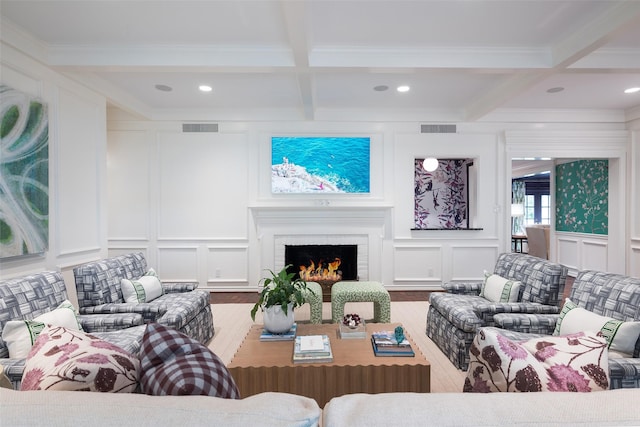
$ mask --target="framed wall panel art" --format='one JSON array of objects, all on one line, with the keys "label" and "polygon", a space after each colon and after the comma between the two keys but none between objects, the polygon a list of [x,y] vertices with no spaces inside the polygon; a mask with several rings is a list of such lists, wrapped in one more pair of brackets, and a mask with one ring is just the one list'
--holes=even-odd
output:
[{"label": "framed wall panel art", "polygon": [[4,85],[0,85],[0,259],[46,252],[48,246],[49,204],[48,171],[49,153],[47,105],[40,100]]}]

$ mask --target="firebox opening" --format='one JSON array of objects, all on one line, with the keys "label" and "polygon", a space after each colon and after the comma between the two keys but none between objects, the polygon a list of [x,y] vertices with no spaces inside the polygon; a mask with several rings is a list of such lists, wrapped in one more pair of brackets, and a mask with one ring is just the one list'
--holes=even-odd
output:
[{"label": "firebox opening", "polygon": [[317,282],[322,286],[323,292],[323,301],[330,301],[330,290],[333,283],[343,280],[358,280],[357,267],[357,245],[285,245],[285,265],[292,265],[291,272],[295,272],[301,278],[306,281]]}]

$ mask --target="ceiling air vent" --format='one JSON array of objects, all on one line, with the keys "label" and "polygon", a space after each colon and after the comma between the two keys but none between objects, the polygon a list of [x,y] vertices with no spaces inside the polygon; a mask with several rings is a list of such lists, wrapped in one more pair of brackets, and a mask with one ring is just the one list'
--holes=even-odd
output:
[{"label": "ceiling air vent", "polygon": [[421,133],[457,133],[457,126],[454,124],[421,124]]},{"label": "ceiling air vent", "polygon": [[183,132],[218,132],[218,123],[183,123],[182,128]]}]

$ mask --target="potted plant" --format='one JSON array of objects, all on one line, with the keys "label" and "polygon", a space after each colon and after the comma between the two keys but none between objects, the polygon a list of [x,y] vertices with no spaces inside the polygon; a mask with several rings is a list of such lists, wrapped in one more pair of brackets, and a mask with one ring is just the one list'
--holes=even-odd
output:
[{"label": "potted plant", "polygon": [[313,293],[313,290],[307,288],[306,282],[299,278],[294,278],[297,274],[288,272],[288,268],[293,266],[290,264],[281,269],[277,274],[268,269],[271,277],[263,278],[260,282],[263,287],[260,293],[258,300],[251,310],[251,317],[255,322],[255,315],[259,307],[263,310],[263,317],[265,328],[272,333],[285,333],[293,326],[294,320],[293,312],[295,308],[303,305],[306,301],[307,292]]}]

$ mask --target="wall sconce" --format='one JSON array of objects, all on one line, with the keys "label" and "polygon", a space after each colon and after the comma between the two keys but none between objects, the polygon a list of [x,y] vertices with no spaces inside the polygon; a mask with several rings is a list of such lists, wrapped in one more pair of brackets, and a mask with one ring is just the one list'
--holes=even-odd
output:
[{"label": "wall sconce", "polygon": [[431,157],[424,159],[423,163],[423,167],[426,171],[431,172],[435,171],[438,167],[439,164],[438,159]]}]

